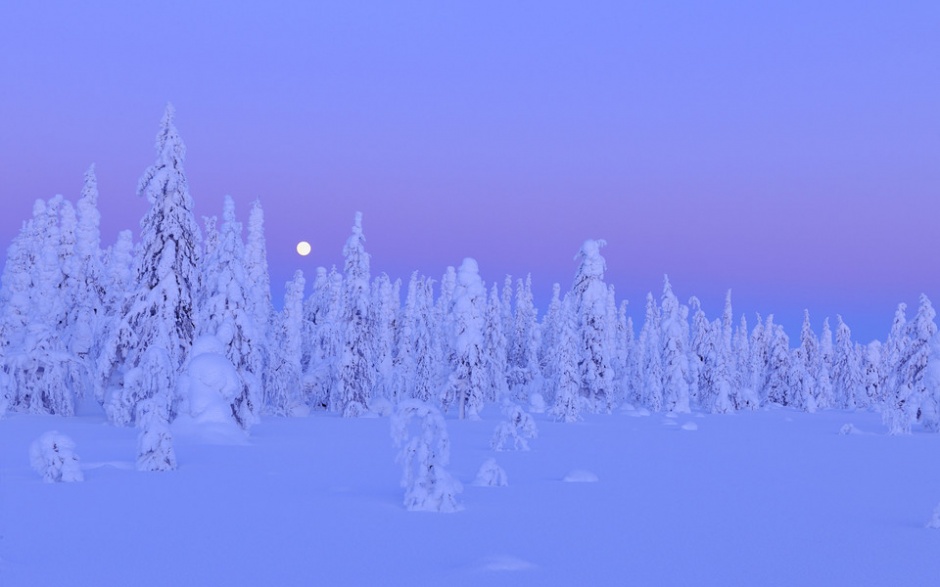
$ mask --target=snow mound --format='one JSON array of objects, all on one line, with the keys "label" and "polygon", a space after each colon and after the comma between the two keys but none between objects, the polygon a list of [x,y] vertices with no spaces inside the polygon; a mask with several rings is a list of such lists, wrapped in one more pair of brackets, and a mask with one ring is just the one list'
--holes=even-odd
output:
[{"label": "snow mound", "polygon": [[629,411],[629,415],[633,417],[648,417],[652,414],[648,409],[644,408],[639,408],[635,410],[630,412]]},{"label": "snow mound", "polygon": [[844,435],[861,434],[861,430],[860,430],[852,424],[848,423],[843,426],[842,427],[839,432],[840,435]]},{"label": "snow mound", "polygon": [[679,424],[673,419],[664,419],[663,421],[662,419],[662,424],[666,426],[676,426]]},{"label": "snow mound", "polygon": [[696,423],[692,422],[685,422],[681,427],[682,430],[689,431],[696,431],[698,430],[698,426]]},{"label": "snow mound", "polygon": [[193,344],[193,356],[189,363],[183,383],[187,388],[188,412],[194,422],[238,425],[233,418],[231,405],[240,391],[240,381],[236,369],[224,355],[224,349],[221,342],[213,335],[199,337]]},{"label": "snow mound", "polygon": [[933,513],[933,517],[927,525],[927,528],[940,529],[940,504],[938,504]]},{"label": "snow mound", "polygon": [[390,417],[394,411],[394,406],[387,398],[374,398],[369,404],[370,413],[380,417]]},{"label": "snow mound", "polygon": [[53,430],[44,434],[31,444],[30,451],[31,465],[42,477],[46,483],[63,482],[78,482],[83,481],[83,476],[80,466],[78,456],[74,454],[75,443],[68,437]]},{"label": "snow mound", "polygon": [[495,459],[489,457],[482,465],[475,478],[474,485],[486,487],[508,486],[508,479],[505,470],[497,464]]},{"label": "snow mound", "polygon": [[483,567],[483,571],[502,572],[528,571],[538,568],[534,564],[514,556],[503,555],[490,557],[484,561]]},{"label": "snow mound", "polygon": [[546,410],[546,404],[544,398],[540,393],[535,392],[530,395],[529,402],[529,408],[530,412],[538,414],[544,413]]},{"label": "snow mound", "polygon": [[562,480],[566,482],[583,483],[592,483],[600,481],[598,477],[595,473],[586,470],[576,469],[568,473]]}]

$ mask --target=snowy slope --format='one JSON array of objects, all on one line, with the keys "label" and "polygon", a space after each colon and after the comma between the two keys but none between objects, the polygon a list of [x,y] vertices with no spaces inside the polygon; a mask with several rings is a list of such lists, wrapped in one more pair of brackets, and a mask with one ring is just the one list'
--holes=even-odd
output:
[{"label": "snowy slope", "polygon": [[[489,440],[502,415],[488,406],[481,421],[447,420],[451,443],[450,472],[464,484],[463,511],[451,514],[405,512],[388,418],[345,419],[320,413],[304,418],[266,419],[246,438],[213,436],[210,443],[195,430],[174,430],[179,470],[161,474],[134,471],[136,430],[108,425],[101,414],[68,418],[11,414],[0,422],[0,585],[7,587],[54,585],[482,585],[933,585],[940,576],[940,531],[925,527],[940,499],[940,468],[935,466],[940,436],[919,432],[909,436],[887,436],[877,414],[832,411],[810,414],[782,409],[724,415],[685,414],[678,417],[627,411],[562,425],[537,414],[539,433],[528,452],[492,452]],[[85,482],[46,484],[29,465],[29,444],[52,428],[72,437],[83,465]],[[472,483],[482,463],[492,456],[507,471],[508,487],[479,487]],[[857,434],[838,434],[846,423],[854,424]],[[564,482],[570,473],[577,479],[597,482]]]}]

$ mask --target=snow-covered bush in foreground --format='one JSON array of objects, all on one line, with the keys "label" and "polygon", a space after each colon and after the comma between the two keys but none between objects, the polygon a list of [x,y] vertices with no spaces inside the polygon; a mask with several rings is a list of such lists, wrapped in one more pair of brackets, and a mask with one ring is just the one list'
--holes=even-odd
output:
[{"label": "snow-covered bush in foreground", "polygon": [[75,444],[70,438],[55,431],[44,433],[40,438],[33,442],[30,448],[30,455],[32,467],[40,474],[45,482],[65,482],[84,481],[78,458],[74,452]]},{"label": "snow-covered bush in foreground", "polygon": [[928,528],[940,529],[940,504],[938,504],[933,513],[932,519],[930,521],[927,525]]},{"label": "snow-covered bush in foreground", "polygon": [[495,459],[489,457],[482,465],[474,481],[474,485],[489,487],[508,486],[508,481],[505,470],[497,464]]},{"label": "snow-covered bush in foreground", "polygon": [[500,423],[495,430],[491,443],[493,450],[501,451],[507,448],[514,450],[529,450],[528,439],[537,437],[537,427],[534,419],[519,406],[508,402],[504,408],[504,413],[508,416],[508,420]]},{"label": "snow-covered bush in foreground", "polygon": [[394,442],[400,449],[397,459],[404,467],[402,485],[405,489],[404,506],[411,511],[454,512],[462,509],[456,498],[462,490],[462,485],[445,470],[449,460],[449,441],[444,418],[438,409],[417,400],[408,400],[401,403],[391,419],[391,432]]},{"label": "snow-covered bush in foreground", "polygon": [[136,422],[139,429],[138,444],[137,469],[141,471],[166,471],[176,469],[177,465],[172,436],[169,426],[167,408],[154,398],[138,404]]}]

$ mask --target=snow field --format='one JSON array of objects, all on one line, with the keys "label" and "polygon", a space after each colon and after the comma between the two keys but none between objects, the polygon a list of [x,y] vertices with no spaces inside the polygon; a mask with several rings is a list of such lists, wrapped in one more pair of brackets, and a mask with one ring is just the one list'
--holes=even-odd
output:
[{"label": "snow field", "polygon": [[[896,438],[883,433],[878,414],[825,411],[813,414],[781,409],[725,415],[681,414],[678,426],[663,427],[660,418],[585,415],[582,422],[563,424],[537,414],[539,433],[528,451],[492,451],[491,432],[504,416],[488,408],[480,421],[446,420],[452,448],[448,471],[463,484],[462,511],[448,515],[406,511],[388,418],[345,419],[320,413],[307,418],[267,418],[253,428],[246,444],[209,444],[196,433],[174,430],[179,469],[165,474],[134,471],[136,429],[107,425],[103,416],[58,417],[10,415],[0,425],[0,581],[6,587],[70,584],[125,585],[206,584],[247,585],[271,584],[558,585],[574,584],[931,585],[940,574],[940,532],[925,528],[940,497],[940,470],[933,466],[940,438],[925,432]],[[82,459],[84,483],[45,483],[30,466],[29,445],[51,428],[72,438]],[[480,487],[472,483],[485,460],[495,457],[510,479],[507,487]],[[595,474],[597,483],[564,483],[564,477],[577,469]],[[857,426],[858,434],[838,434],[849,419]],[[700,426],[694,434],[682,429],[693,417]]]}]

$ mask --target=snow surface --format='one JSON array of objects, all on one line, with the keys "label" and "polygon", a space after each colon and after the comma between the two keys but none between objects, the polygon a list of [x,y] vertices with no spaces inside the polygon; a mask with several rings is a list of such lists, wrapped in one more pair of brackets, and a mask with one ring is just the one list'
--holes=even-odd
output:
[{"label": "snow surface", "polygon": [[[753,585],[935,585],[940,574],[940,532],[925,527],[940,499],[940,468],[935,466],[940,435],[916,431],[908,436],[838,433],[849,418],[861,430],[883,430],[877,413],[822,410],[814,415],[782,408],[703,417],[695,434],[661,424],[661,418],[585,414],[582,422],[566,424],[538,414],[539,437],[531,442],[532,451],[499,452],[500,464],[513,482],[497,490],[472,484],[482,462],[495,456],[490,447],[492,429],[504,416],[486,409],[480,421],[446,419],[451,443],[450,472],[465,485],[462,511],[448,515],[406,511],[388,418],[345,419],[321,411],[305,418],[265,418],[242,444],[212,444],[173,428],[179,470],[152,474],[134,471],[137,429],[114,427],[86,408],[73,418],[12,414],[0,421],[0,585],[7,587],[59,585]],[[35,439],[53,428],[73,439],[82,457],[83,483],[45,483],[30,466],[29,447]],[[560,483],[573,470],[592,471],[599,483]]]}]

